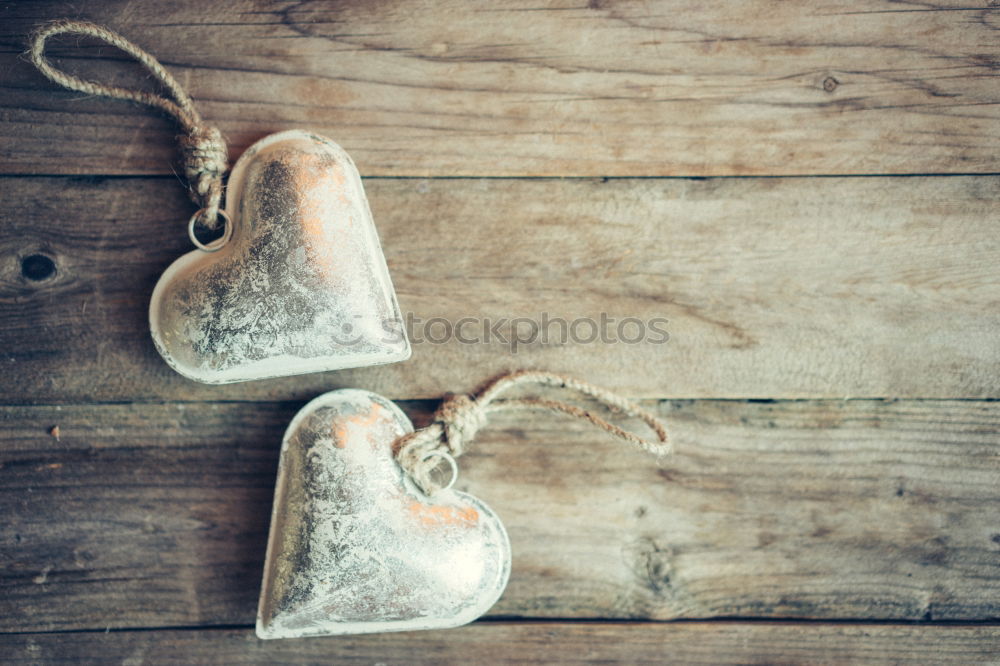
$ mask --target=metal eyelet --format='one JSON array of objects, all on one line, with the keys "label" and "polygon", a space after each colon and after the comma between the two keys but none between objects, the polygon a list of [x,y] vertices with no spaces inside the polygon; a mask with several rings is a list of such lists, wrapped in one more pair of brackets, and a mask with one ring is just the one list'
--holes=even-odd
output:
[{"label": "metal eyelet", "polygon": [[222,217],[224,226],[223,235],[207,244],[202,243],[197,237],[195,233],[195,225],[200,217],[206,209],[202,208],[196,212],[190,219],[188,225],[188,231],[191,242],[199,249],[206,252],[215,252],[221,249],[227,244],[231,237],[233,232],[233,226],[230,218],[224,210],[218,209],[218,215]]},{"label": "metal eyelet", "polygon": [[448,483],[437,491],[438,492],[449,490],[456,482],[459,474],[457,462],[449,453],[442,451],[431,451],[424,456],[420,461],[425,461],[435,457],[444,459],[451,466],[451,477]]}]

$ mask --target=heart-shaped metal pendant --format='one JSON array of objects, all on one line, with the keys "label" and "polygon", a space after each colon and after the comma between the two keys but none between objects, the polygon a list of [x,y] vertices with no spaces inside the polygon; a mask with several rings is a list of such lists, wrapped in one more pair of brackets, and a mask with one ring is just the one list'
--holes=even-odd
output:
[{"label": "heart-shaped metal pendant", "polygon": [[509,577],[511,554],[508,536],[498,516],[480,500],[461,491],[443,490],[428,498],[411,483],[393,457],[392,444],[400,437],[413,431],[411,422],[392,401],[361,389],[327,392],[304,407],[292,421],[283,439],[256,629],[260,639],[446,628],[466,624],[486,612],[501,595]]},{"label": "heart-shaped metal pendant", "polygon": [[154,289],[150,307],[150,328],[157,349],[170,366],[188,378],[207,383],[225,383],[394,362],[409,358],[410,350],[397,302],[359,175],[350,157],[334,141],[295,129],[269,136],[250,147],[236,163],[228,183],[226,233],[221,240],[180,257],[165,271]]}]

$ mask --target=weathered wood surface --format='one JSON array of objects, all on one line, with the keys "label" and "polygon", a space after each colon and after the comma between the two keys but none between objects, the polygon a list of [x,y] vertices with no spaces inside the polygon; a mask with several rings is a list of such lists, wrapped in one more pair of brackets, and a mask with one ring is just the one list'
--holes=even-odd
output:
[{"label": "weathered wood surface", "polygon": [[[965,401],[793,401],[789,402],[665,401],[646,403],[668,420],[678,453],[660,463],[580,423],[544,415],[498,418],[463,459],[460,486],[485,500],[505,520],[515,553],[510,587],[489,615],[502,617],[663,619],[725,617],[932,620],[1000,619],[1000,459],[996,445],[1000,424],[1000,403]],[[280,438],[299,403],[238,403],[4,407],[0,446],[0,632],[251,624],[254,618]],[[405,403],[418,425],[426,422],[434,403]],[[46,432],[59,424],[60,442]]]},{"label": "weathered wood surface", "polygon": [[[62,1],[5,3],[0,38],[0,172],[20,174],[170,174],[175,128],[151,112],[55,89],[19,57],[30,29],[45,19],[86,18],[111,26],[160,57],[195,98],[204,115],[230,138],[235,155],[263,133],[304,126],[330,135],[352,152],[364,175],[697,175],[997,172],[1000,149],[1000,87],[996,86],[998,8],[993,1],[946,0],[928,3],[823,1],[810,3],[613,0],[485,3],[462,0],[355,2],[134,2],[72,3]],[[69,38],[53,51],[63,64],[106,81],[141,83],[109,48]]]},{"label": "weathered wood surface", "polygon": [[[975,399],[1000,398],[1000,195],[1000,87],[996,86],[998,2],[823,1],[815,3],[614,0],[486,3],[461,0],[353,2],[43,2],[0,3],[0,175],[0,250],[0,661],[34,663],[777,663],[998,662],[998,625],[934,625],[1000,620],[1000,403]],[[20,56],[33,26],[56,18],[86,18],[110,25],[160,57],[230,140],[233,157],[266,133],[294,127],[313,128],[341,142],[369,178],[366,184],[403,309],[422,320],[474,318],[666,318],[667,344],[547,343],[417,343],[407,364],[219,387],[197,385],[169,371],[149,342],[146,309],[155,280],[189,246],[182,227],[192,209],[175,177],[175,127],[151,110],[56,89]],[[661,400],[646,403],[669,420],[679,453],[660,464],[576,423],[541,416],[499,419],[463,458],[461,486],[488,501],[507,523],[515,550],[512,582],[488,621],[454,631],[261,643],[251,635],[280,437],[296,409],[323,390],[356,385],[399,398],[420,425],[436,403],[411,401],[469,389],[492,374],[521,366],[565,370],[628,394]],[[150,85],[119,53],[88,40],[60,39],[51,50],[59,64],[114,84]],[[988,174],[944,177],[642,179],[648,176],[852,175]],[[843,397],[932,398],[927,400],[816,400]],[[709,398],[807,398],[774,402]],[[551,180],[494,177],[624,177]]]},{"label": "weathered wood surface", "polygon": [[671,624],[535,623],[503,623],[480,623],[454,630],[266,642],[257,640],[248,629],[224,629],[193,631],[171,630],[152,632],[92,632],[69,634],[28,634],[0,636],[0,649],[10,659],[20,663],[125,664],[135,666],[146,664],[359,664],[411,665],[546,664],[659,664],[670,663],[701,664],[898,664],[902,663],[969,664],[995,663],[1000,641],[1000,629],[994,626],[937,626],[752,623],[724,622]]},{"label": "weathered wood surface", "polygon": [[[409,362],[376,368],[222,386],[199,385],[176,374],[158,357],[149,338],[146,309],[156,279],[173,259],[192,249],[183,228],[191,206],[173,179],[16,178],[0,180],[5,212],[0,244],[0,352],[6,380],[0,387],[0,403],[154,400],[306,399],[333,387],[366,387],[397,398],[437,397],[448,391],[468,391],[494,373],[517,367],[539,367],[574,373],[627,394],[654,397],[1000,397],[1000,238],[995,227],[1000,211],[1000,177],[891,178],[651,180],[368,180],[369,194],[402,309],[423,321],[411,327],[415,353]],[[648,327],[641,343],[587,341],[594,331],[586,322],[573,329],[578,336],[560,341],[562,325],[549,323],[550,338],[517,346],[484,337],[483,322],[524,317],[540,323],[542,313],[567,320],[635,317],[646,323],[664,317],[668,341]],[[23,259],[38,253],[55,260],[55,276],[38,281],[24,277]],[[425,323],[442,316],[453,326],[467,316],[479,321],[463,328],[464,344],[455,337],[441,345],[445,323]],[[530,323],[516,325],[522,341],[533,337]],[[630,340],[637,336],[635,323],[620,331]],[[509,323],[499,331],[512,339]]]}]

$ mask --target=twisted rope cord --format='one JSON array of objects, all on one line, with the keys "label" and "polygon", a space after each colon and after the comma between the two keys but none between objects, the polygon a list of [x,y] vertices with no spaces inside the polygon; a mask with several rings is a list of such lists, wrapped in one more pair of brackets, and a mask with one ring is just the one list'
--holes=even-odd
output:
[{"label": "twisted rope cord", "polygon": [[[620,396],[605,389],[568,376],[549,372],[528,370],[511,373],[500,377],[487,386],[477,397],[458,395],[445,400],[436,412],[432,423],[427,427],[404,436],[395,443],[395,453],[397,461],[418,487],[430,496],[441,489],[441,484],[432,478],[432,472],[438,462],[436,453],[447,453],[454,457],[460,456],[475,437],[478,431],[486,425],[490,414],[521,409],[538,409],[567,415],[587,421],[615,437],[657,456],[669,454],[671,449],[665,425],[653,415]],[[653,442],[613,424],[581,407],[556,400],[533,397],[496,401],[501,394],[517,386],[528,384],[564,388],[595,399],[611,410],[641,419],[655,432],[659,441]]]},{"label": "twisted rope cord", "polygon": [[[28,54],[32,62],[47,79],[65,88],[89,94],[131,101],[160,109],[175,119],[184,133],[178,137],[185,174],[190,186],[192,198],[201,208],[201,222],[213,230],[217,225],[223,190],[222,179],[228,167],[226,142],[217,128],[205,125],[192,100],[176,80],[153,56],[122,36],[104,27],[84,21],[58,21],[41,27],[33,34]],[[77,34],[96,38],[128,54],[152,74],[169,94],[169,98],[154,93],[109,85],[83,79],[57,69],[44,55],[46,41],[51,37],[62,34]]]}]

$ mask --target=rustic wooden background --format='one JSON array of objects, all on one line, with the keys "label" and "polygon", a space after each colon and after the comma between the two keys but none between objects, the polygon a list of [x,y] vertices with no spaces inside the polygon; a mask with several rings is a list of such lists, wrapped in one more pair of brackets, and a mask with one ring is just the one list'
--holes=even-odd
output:
[{"label": "rustic wooden background", "polygon": [[[262,2],[115,2],[1,2],[0,16],[0,661],[35,663],[656,663],[975,662],[1000,660],[1000,84],[1000,3],[990,0],[707,3],[701,0]],[[174,126],[147,109],[55,89],[21,55],[32,26],[55,18],[88,18],[118,30],[160,57],[230,140],[233,155],[269,132],[305,126],[327,134],[350,151],[362,172],[403,310],[420,317],[665,317],[668,344],[527,344],[513,356],[504,344],[417,344],[410,362],[379,368],[218,387],[195,385],[168,370],[147,336],[146,307],[156,276],[189,246],[183,226],[192,209],[174,173]],[[425,422],[443,391],[467,391],[495,372],[520,366],[569,371],[643,400],[670,422],[678,454],[659,465],[580,425],[543,416],[499,419],[464,459],[461,486],[488,501],[507,523],[515,553],[510,588],[487,618],[462,630],[260,643],[252,631],[280,437],[295,411],[319,392],[345,386],[367,387],[399,400],[417,422]],[[117,84],[150,85],[120,53],[89,40],[61,39],[51,51],[64,67]]]}]

